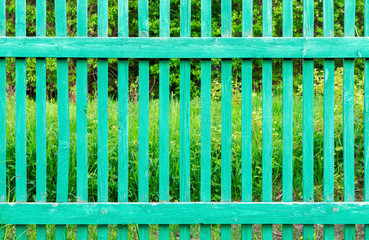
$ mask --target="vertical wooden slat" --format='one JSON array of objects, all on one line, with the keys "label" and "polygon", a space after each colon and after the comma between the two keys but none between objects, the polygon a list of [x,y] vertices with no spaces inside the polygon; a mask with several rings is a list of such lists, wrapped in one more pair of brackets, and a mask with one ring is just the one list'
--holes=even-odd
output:
[{"label": "vertical wooden slat", "polygon": [[[314,124],[313,120],[314,96],[314,60],[310,59],[304,59],[303,62],[303,202],[314,202]],[[304,37],[314,37],[314,0],[305,0],[303,3],[303,33]],[[303,234],[303,239],[313,239],[314,235],[314,225],[304,225]]]},{"label": "vertical wooden slat", "polygon": [[[98,202],[108,202],[108,59],[98,59]],[[98,0],[98,37],[108,37],[108,1],[104,0]],[[108,239],[108,225],[99,225],[98,228],[98,239]]]},{"label": "vertical wooden slat", "polygon": [[[145,60],[139,60],[139,172],[139,180],[138,178],[139,186],[138,193],[140,202],[149,202],[149,183],[148,179],[149,171],[149,102],[149,60],[143,59]],[[138,3],[139,31],[139,37],[149,37],[149,21],[148,4],[148,0],[139,0]],[[149,225],[139,225],[139,238],[144,240],[149,239]]]},{"label": "vertical wooden slat", "polygon": [[[323,201],[326,202],[333,202],[334,200],[334,128],[334,93],[335,83],[334,76],[335,68],[333,59],[324,59],[324,164],[323,170],[324,168]],[[334,37],[334,31],[333,4],[333,0],[325,0],[323,3],[323,31],[324,37]],[[324,225],[324,235],[325,239],[334,239],[334,225]]]},{"label": "vertical wooden slat", "polygon": [[[5,58],[0,58],[0,202],[6,202],[6,62]],[[6,28],[5,0],[0,0],[0,36],[5,36]],[[0,228],[0,238],[2,238],[4,233]]]},{"label": "vertical wooden slat", "polygon": [[[191,67],[191,63],[189,59],[181,59],[180,62],[180,201],[185,202],[191,202],[190,189],[190,87]],[[191,0],[180,0],[180,37],[191,37]],[[180,225],[180,239],[190,239],[190,225]]]},{"label": "vertical wooden slat", "polygon": [[[36,201],[41,202],[46,202],[46,59],[36,59],[36,128]],[[36,8],[36,37],[46,37],[46,1],[42,0],[38,0]],[[46,225],[36,226],[37,239],[46,239]]]},{"label": "vertical wooden slat", "polygon": [[[242,154],[242,202],[252,202],[252,59],[242,59]],[[253,37],[253,1],[243,0],[242,10],[242,21],[243,25],[242,32],[243,37]],[[241,235],[243,240],[252,239],[252,224],[248,225],[241,225]]]},{"label": "vertical wooden slat", "polygon": [[[262,140],[263,146],[262,153],[262,198],[263,202],[272,202],[272,133],[272,59],[263,59],[262,69],[262,87],[263,85],[262,94],[262,120],[263,124],[262,129]],[[263,0],[263,11],[262,15],[263,21],[263,37],[272,37],[272,0]],[[273,236],[272,225],[263,225],[263,239],[272,239]]]},{"label": "vertical wooden slat", "polygon": [[[118,113],[119,117],[118,148],[118,202],[128,202],[128,109],[129,105],[128,96],[128,86],[129,68],[129,64],[128,59],[118,59],[118,102],[119,108]],[[129,37],[128,14],[128,0],[118,0],[118,37]],[[124,240],[128,239],[128,229],[127,225],[118,225],[118,240]]]},{"label": "vertical wooden slat", "polygon": [[[369,60],[365,58],[364,63],[364,201],[369,201]],[[364,4],[364,36],[367,37],[369,36],[369,0],[365,0]],[[364,226],[365,230],[365,240],[369,240],[369,226],[368,224]]]},{"label": "vertical wooden slat", "polygon": [[[16,184],[15,188],[16,194],[16,202],[27,202],[27,176],[26,141],[26,68],[26,58],[16,58],[15,67],[16,73],[15,71],[16,101],[16,145],[15,149],[16,153],[16,175],[15,180]],[[15,23],[16,37],[22,37],[26,36],[26,0],[16,0],[16,8]],[[16,238],[20,240],[27,239],[26,233],[27,227],[26,225],[18,225],[16,228]]]},{"label": "vertical wooden slat", "polygon": [[[160,60],[159,65],[160,70],[159,73],[159,91],[160,103],[159,110],[159,200],[163,202],[169,201],[169,58],[164,60]],[[170,37],[170,0],[160,0],[160,37]],[[159,239],[162,240],[169,239],[169,225],[159,225]]]},{"label": "vertical wooden slat", "polygon": [[[77,180],[77,202],[88,202],[88,182],[87,178],[88,174],[87,141],[87,74],[87,59],[77,59],[76,62],[76,132],[77,130],[76,142]],[[77,0],[77,36],[82,37],[87,37],[87,0]],[[77,240],[83,240],[88,238],[88,225],[77,225]]]},{"label": "vertical wooden slat", "polygon": [[[211,202],[211,59],[202,59],[201,62],[201,191],[200,198],[201,202]],[[201,37],[211,37],[211,0],[201,0]],[[202,240],[211,240],[211,225],[202,225],[201,228],[201,236],[200,236]]]},{"label": "vertical wooden slat", "polygon": [[[69,92],[68,87],[69,83],[68,76],[68,59],[65,58],[61,59],[57,59],[57,82],[58,90],[57,88],[58,114],[58,139],[59,137],[58,146],[58,158],[57,181],[57,189],[56,198],[57,202],[68,202],[68,192],[69,170],[70,139],[69,118]],[[65,0],[55,0],[55,14],[56,36],[61,37],[67,37],[66,14],[66,4]],[[57,225],[55,228],[55,240],[66,239],[66,228],[62,225]]]},{"label": "vertical wooden slat", "polygon": [[[293,129],[293,59],[284,59],[283,62],[283,174],[282,172],[283,178],[282,180],[283,184],[283,193],[282,202],[292,202],[293,200]],[[292,12],[293,8],[292,0],[283,0],[283,37],[293,37],[293,16]],[[283,225],[283,239],[293,239],[293,230],[292,225]]]},{"label": "vertical wooden slat", "polygon": [[[351,202],[355,201],[354,164],[355,164],[354,159],[354,59],[344,59],[343,62],[343,141],[344,175],[344,202]],[[355,0],[345,0],[345,8],[344,23],[345,37],[355,37]],[[355,239],[355,225],[345,225],[345,239]]]},{"label": "vertical wooden slat", "polygon": [[[231,196],[232,156],[232,86],[232,59],[223,59],[221,72],[222,82],[222,94],[221,98],[222,110],[222,116],[221,147],[221,202],[231,202],[232,200]],[[231,37],[232,33],[232,0],[221,0],[221,25],[222,37]],[[221,239],[226,240],[231,238],[231,224],[221,225]]]}]

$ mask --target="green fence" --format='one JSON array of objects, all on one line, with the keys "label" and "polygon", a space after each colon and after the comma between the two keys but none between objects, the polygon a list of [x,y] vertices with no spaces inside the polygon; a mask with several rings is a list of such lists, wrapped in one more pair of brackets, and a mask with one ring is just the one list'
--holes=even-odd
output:
[{"label": "green fence", "polygon": [[[334,224],[344,224],[345,239],[355,238],[355,224],[369,224],[369,203],[355,202],[354,109],[354,58],[365,58],[365,84],[364,103],[365,136],[369,136],[369,90],[368,79],[369,37],[355,37],[355,0],[345,0],[345,37],[334,37],[333,0],[324,0],[324,37],[314,37],[314,0],[304,0],[302,38],[293,37],[293,0],[283,0],[283,37],[272,37],[272,0],[263,0],[263,37],[252,38],[253,14],[253,1],[244,0],[242,5],[243,37],[232,37],[232,0],[221,0],[222,38],[211,37],[211,0],[201,0],[201,38],[191,38],[191,0],[180,0],[180,37],[170,37],[170,0],[160,0],[160,38],[149,38],[149,0],[138,0],[139,38],[128,37],[128,0],[118,0],[118,12],[119,37],[108,37],[108,0],[98,0],[98,37],[87,37],[88,0],[77,0],[77,37],[67,37],[66,0],[55,0],[56,37],[46,37],[46,1],[37,0],[37,37],[26,37],[26,0],[16,0],[16,37],[5,37],[6,21],[5,0],[0,0],[0,198],[0,212],[3,224],[16,225],[15,235],[16,239],[27,239],[27,225],[37,225],[37,239],[46,239],[46,225],[55,225],[55,239],[65,239],[66,225],[77,224],[77,239],[88,239],[88,225],[98,225],[98,239],[108,239],[109,225],[117,225],[118,239],[128,239],[128,225],[137,224],[140,239],[149,239],[149,225],[159,225],[159,239],[169,239],[169,225],[179,225],[181,239],[191,239],[191,225],[201,225],[201,239],[210,239],[213,232],[210,225],[221,224],[221,239],[230,239],[233,232],[232,225],[241,225],[242,239],[253,239],[253,224],[262,224],[262,239],[273,239],[273,224],[283,224],[283,239],[293,239],[293,224],[303,224],[303,239],[314,239],[314,225],[324,224],[324,238],[335,239]],[[59,139],[57,165],[56,202],[46,202],[46,58],[57,58],[57,91]],[[283,58],[283,202],[272,202],[272,117],[272,58]],[[169,103],[169,62],[170,58],[180,58],[180,125],[179,202],[169,202],[170,177],[169,172]],[[98,58],[98,88],[97,92],[98,144],[97,166],[98,170],[98,202],[88,202],[87,129],[87,58]],[[128,59],[139,58],[139,93],[138,202],[128,202],[128,136],[129,101],[128,96]],[[191,202],[190,176],[191,172],[190,109],[191,59],[201,59],[201,171],[200,202]],[[221,202],[211,202],[211,58],[222,59],[221,78],[222,87],[221,98]],[[159,202],[149,202],[149,59],[160,59],[159,106]],[[262,92],[262,202],[252,202],[252,61],[256,58],[263,59]],[[108,58],[118,58],[118,132],[118,202],[109,202],[108,193]],[[235,57],[242,60],[242,202],[232,202],[232,61]],[[303,59],[303,202],[293,202],[293,59]],[[324,179],[323,202],[314,202],[314,58],[324,58],[324,161]],[[37,145],[36,168],[36,202],[27,202],[26,103],[26,58],[36,58],[36,137]],[[344,202],[334,202],[334,111],[335,59],[343,59],[343,96]],[[16,156],[14,176],[7,176],[6,141],[6,61],[8,57],[15,58],[16,82]],[[68,57],[77,59],[76,94],[77,202],[68,200],[68,187],[70,147]],[[364,199],[369,201],[369,143],[365,137],[364,170]],[[7,179],[15,177],[15,201],[7,202]],[[369,1],[365,0],[365,36],[369,35]],[[369,225],[365,225],[365,238],[369,239]]]}]

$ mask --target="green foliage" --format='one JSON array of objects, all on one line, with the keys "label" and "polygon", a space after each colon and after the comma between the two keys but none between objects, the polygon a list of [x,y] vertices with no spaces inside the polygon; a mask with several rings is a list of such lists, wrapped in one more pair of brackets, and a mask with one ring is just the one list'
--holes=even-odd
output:
[{"label": "green foliage", "polygon": [[[303,37],[303,0],[293,0],[293,31],[294,37]],[[158,0],[151,0],[149,4],[149,17],[150,37],[159,37],[159,11],[160,5]],[[193,0],[191,12],[191,30],[192,37],[201,37],[201,0]],[[232,37],[242,37],[242,0],[234,0],[232,17]],[[180,17],[179,0],[171,0],[170,23],[170,37],[179,37],[180,23]],[[343,36],[344,0],[335,0],[334,5],[334,36]],[[77,18],[76,0],[68,0],[67,5],[67,16],[68,36],[72,37],[76,36]],[[212,37],[221,37],[221,0],[212,0]],[[129,37],[138,37],[138,5],[137,0],[129,0]],[[47,79],[48,97],[51,99],[56,97],[56,63],[54,59],[49,59],[47,66]],[[282,1],[273,1],[273,36],[281,38],[283,25],[282,16]],[[97,37],[97,0],[88,0],[88,36]],[[118,37],[118,15],[117,0],[109,0],[109,37]],[[201,68],[199,60],[192,60],[191,95],[196,96],[200,95],[201,79]],[[36,36],[36,0],[29,0],[27,4],[27,36]],[[253,36],[262,37],[262,0],[254,0],[253,21]],[[172,59],[170,63],[170,88],[173,96],[177,96],[179,92],[179,59]],[[152,98],[158,98],[158,79],[159,74],[158,59],[150,60],[150,92]],[[117,97],[117,59],[109,59],[109,92],[112,99]],[[315,37],[323,37],[323,1],[315,1],[314,11],[315,21]],[[7,36],[15,36],[15,0],[7,0]],[[97,59],[89,59],[88,78],[90,95],[95,96],[97,76]],[[55,36],[55,18],[54,1],[47,0],[47,37]],[[31,98],[35,96],[35,59],[28,59],[28,75],[27,73],[28,94]],[[357,36],[363,36],[364,18],[363,20],[364,1],[356,1],[356,30]],[[134,88],[131,92],[133,100],[137,94],[135,87],[138,83],[138,60],[130,60],[130,70],[129,81]],[[253,60],[253,84],[256,91],[261,90],[262,60]],[[8,92],[10,96],[14,93],[14,59],[7,58],[7,76]],[[273,83],[280,83],[282,78],[282,66],[280,58],[273,61]],[[221,82],[221,60],[212,58],[212,79],[217,82]],[[241,76],[241,59],[233,59],[233,82],[240,82]],[[295,87],[301,83],[302,61],[297,59],[294,65]],[[69,61],[71,96],[75,91],[75,59]],[[357,75],[362,76],[363,65],[361,60],[357,62],[358,68]],[[316,68],[322,71],[322,62],[316,61]],[[336,67],[343,66],[339,60]]]}]

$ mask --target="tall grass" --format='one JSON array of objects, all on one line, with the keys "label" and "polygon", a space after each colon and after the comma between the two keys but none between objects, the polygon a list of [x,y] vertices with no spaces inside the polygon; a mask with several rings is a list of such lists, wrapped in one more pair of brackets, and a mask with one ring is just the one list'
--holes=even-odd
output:
[{"label": "tall grass", "polygon": [[[57,173],[58,133],[58,122],[57,103],[52,101],[46,105],[47,119],[47,201],[55,201]],[[242,188],[241,179],[242,170],[241,165],[241,93],[235,90],[232,101],[232,201],[240,201]],[[262,99],[261,94],[253,93],[253,114],[252,124],[253,138],[252,145],[253,167],[253,201],[261,201],[262,179]],[[192,201],[199,201],[200,197],[201,119],[201,103],[200,98],[193,98],[191,102],[191,194]],[[282,96],[276,93],[273,97],[273,195],[274,201],[280,201],[282,194],[282,160],[283,156],[282,139]],[[178,99],[170,99],[170,140],[169,144],[170,154],[170,201],[179,201],[179,144],[180,140],[179,123],[179,113],[180,105]],[[212,164],[212,201],[220,201],[221,157],[221,103],[216,93],[212,96],[212,152],[211,156]],[[158,125],[159,117],[159,100],[150,100],[149,171],[150,201],[158,201],[159,147]],[[89,201],[97,201],[97,101],[89,100],[87,109],[88,127],[88,175]],[[322,201],[323,166],[323,98],[322,94],[317,94],[314,101],[314,141],[315,163],[315,201]],[[294,119],[293,124],[294,142],[294,161],[293,166],[294,172],[293,189],[295,201],[302,201],[302,98],[298,92],[294,98]],[[117,192],[118,130],[118,102],[109,99],[109,139],[108,143],[109,155],[109,201],[117,201]],[[138,177],[138,103],[129,103],[129,201],[137,201]],[[33,100],[27,99],[27,155],[28,201],[35,201],[36,171],[36,106]],[[15,201],[15,99],[7,99],[7,159],[8,201]],[[363,176],[363,100],[356,97],[355,114],[355,165],[357,200],[362,200]],[[342,123],[342,102],[336,100],[335,121],[335,200],[340,201],[343,197],[343,162]],[[70,103],[70,164],[69,187],[69,201],[76,201],[76,124],[75,103]]]}]

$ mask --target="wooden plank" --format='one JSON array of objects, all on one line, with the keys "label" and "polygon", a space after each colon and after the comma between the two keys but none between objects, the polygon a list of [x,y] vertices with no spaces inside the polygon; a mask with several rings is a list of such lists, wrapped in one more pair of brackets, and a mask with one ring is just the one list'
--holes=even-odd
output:
[{"label": "wooden plank", "polygon": [[[201,175],[200,200],[203,202],[211,202],[211,59],[202,59],[201,62]],[[211,0],[201,0],[201,37],[211,37]],[[200,238],[203,240],[211,240],[211,225],[201,225],[200,234]]]},{"label": "wooden plank", "polygon": [[[119,117],[118,144],[118,202],[128,202],[128,158],[129,160],[128,151],[128,133],[129,135],[128,126],[129,122],[128,121],[129,97],[128,93],[129,89],[128,87],[129,81],[129,64],[128,59],[118,59],[118,113]],[[118,0],[118,37],[128,37],[129,33],[128,14],[128,0]],[[128,240],[128,225],[118,225],[118,240]]]},{"label": "wooden plank", "polygon": [[[242,148],[241,152],[242,158],[242,202],[252,202],[252,59],[242,59],[242,129]],[[242,37],[253,37],[253,1],[242,0]],[[251,224],[247,225],[241,225],[241,236],[243,240],[252,239],[252,225]]]},{"label": "wooden plank", "polygon": [[[69,87],[68,70],[68,58],[57,59],[57,78],[58,92],[57,96],[58,106],[58,129],[61,131],[58,131],[58,161],[56,202],[68,202],[69,161],[70,147],[69,111],[69,92],[68,85]],[[55,0],[55,14],[56,36],[61,37],[67,37],[66,14],[66,0]],[[66,227],[63,225],[57,225],[55,228],[55,240],[62,240],[66,238]]]},{"label": "wooden plank", "polygon": [[[303,202],[314,202],[314,121],[313,123],[314,107],[314,60],[309,59],[303,60]],[[303,2],[303,37],[314,37],[314,0],[307,0]],[[313,239],[314,235],[314,225],[305,225],[303,229],[303,239]]]},{"label": "wooden plank", "polygon": [[[282,202],[293,202],[293,59],[287,59],[283,61],[283,168],[282,175],[283,189]],[[292,0],[283,0],[283,37],[293,37],[293,5]],[[292,225],[283,225],[283,239],[293,239],[293,229]]]},{"label": "wooden plank", "polygon": [[[106,38],[86,38],[82,37],[78,38],[28,38],[0,37],[0,57],[23,57],[94,58],[161,58],[165,59],[172,58],[196,58],[200,59],[219,58],[301,58],[305,59],[318,58],[369,58],[369,44],[368,37],[355,38],[351,37],[344,38],[344,37],[294,38],[267,37],[259,38],[193,38],[186,37],[180,38],[116,38],[112,37]],[[340,51],[335,51],[337,46],[340,46]]]},{"label": "wooden plank", "polygon": [[[221,59],[221,83],[222,81],[221,104],[222,113],[221,120],[221,182],[221,202],[231,202],[232,200],[231,190],[232,184],[232,59]],[[221,31],[222,37],[231,37],[232,33],[232,0],[221,0]],[[221,240],[231,240],[231,224],[221,226]]]},{"label": "wooden plank", "polygon": [[[149,182],[148,178],[149,174],[149,105],[149,60],[139,60],[139,180],[138,178],[139,186],[139,202],[149,202]],[[138,3],[139,31],[139,36],[142,38],[149,37],[149,21],[148,4],[148,0],[139,0]],[[149,225],[143,225],[139,227],[139,238],[145,240],[149,240]]]},{"label": "wooden plank", "polygon": [[[344,59],[343,62],[343,143],[344,187],[344,201],[351,202],[355,201],[355,180],[354,182],[355,175],[354,166],[355,168],[354,143],[355,138],[354,133],[354,59]],[[355,37],[355,1],[349,1],[345,0],[344,31],[346,37]],[[345,225],[345,239],[355,239],[355,225]]]},{"label": "wooden plank", "polygon": [[[0,58],[0,202],[5,202],[6,200],[6,141],[6,58]],[[5,36],[6,30],[6,9],[5,0],[0,0],[0,36]],[[0,228],[0,238],[4,237],[5,231]]]},{"label": "wooden plank", "polygon": [[[87,67],[88,69],[87,59],[77,59],[76,64],[76,129],[77,133],[76,140],[76,150],[77,172],[77,202],[88,202],[88,170],[87,135]],[[77,37],[87,37],[87,0],[77,0]],[[88,225],[77,225],[77,240],[83,240],[88,238]]]},{"label": "wooden plank", "polygon": [[251,203],[237,202],[229,202],[225,203],[219,202],[213,203],[191,202],[147,203],[0,203],[0,210],[5,216],[9,216],[8,223],[13,224],[110,224],[350,224],[354,223],[359,224],[369,224],[369,202],[333,202],[329,203],[321,202],[287,202],[255,202]]},{"label": "wooden plank", "polygon": [[[15,152],[16,157],[15,162],[16,168],[15,172],[16,176],[15,181],[16,202],[27,202],[27,165],[26,142],[26,87],[26,59],[22,58],[18,58],[15,60],[16,102],[16,140]],[[26,0],[16,0],[15,30],[16,37],[26,36]],[[16,239],[23,240],[27,239],[26,233],[27,229],[27,225],[22,225],[20,226],[16,226]]]},{"label": "wooden plank", "polygon": [[[323,173],[324,177],[323,190],[323,201],[328,202],[334,202],[334,148],[335,150],[334,141],[334,118],[335,98],[334,94],[335,84],[335,65],[333,59],[325,59],[324,62],[324,148],[324,152]],[[325,37],[334,37],[334,33],[333,0],[327,0],[323,2],[323,12],[324,10],[323,19],[323,33]],[[334,240],[335,231],[334,230],[334,225],[324,225],[324,238],[328,240]]]},{"label": "wooden plank", "polygon": [[[262,144],[263,142],[262,151],[262,202],[272,202],[272,131],[272,59],[263,59],[262,68],[262,83],[263,87],[262,92],[262,120],[263,124],[262,129]],[[262,14],[263,22],[263,37],[272,37],[272,0],[264,0],[263,3],[263,10]],[[263,239],[270,240],[273,238],[273,229],[272,225],[264,225],[262,232]]]},{"label": "wooden plank", "polygon": [[[169,95],[169,74],[170,72],[169,59],[165,60],[161,60],[159,63],[159,106],[159,201],[167,202],[169,199],[170,182],[169,175],[169,100],[170,96]],[[170,37],[170,0],[160,0],[160,37]],[[159,240],[169,240],[169,225],[159,225]]]},{"label": "wooden plank", "polygon": [[[98,59],[98,120],[98,202],[108,202],[108,59]],[[108,37],[108,1],[104,0],[98,0],[98,37]],[[108,225],[98,226],[98,239],[108,239]]]},{"label": "wooden plank", "polygon": [[[191,64],[190,60],[186,59],[181,59],[180,62],[180,201],[185,202],[191,202],[190,187],[190,92],[191,70]],[[180,0],[180,37],[191,37],[191,0]],[[186,240],[190,240],[190,225],[180,225],[180,238]]]},{"label": "wooden plank", "polygon": [[[369,143],[368,139],[369,133],[369,62],[367,58],[364,61],[364,201],[369,202]],[[365,0],[364,3],[365,4],[364,11],[364,35],[365,37],[369,36],[369,0]],[[369,225],[364,225],[364,239],[369,240]]]},{"label": "wooden plank", "polygon": [[[37,58],[36,61],[36,129],[36,201],[41,202],[46,202],[46,133],[46,59],[41,59]],[[36,37],[46,37],[46,1],[42,1],[38,0],[36,8]],[[46,240],[46,228],[45,224],[40,226],[36,226],[36,235],[37,239],[42,239]]]}]

